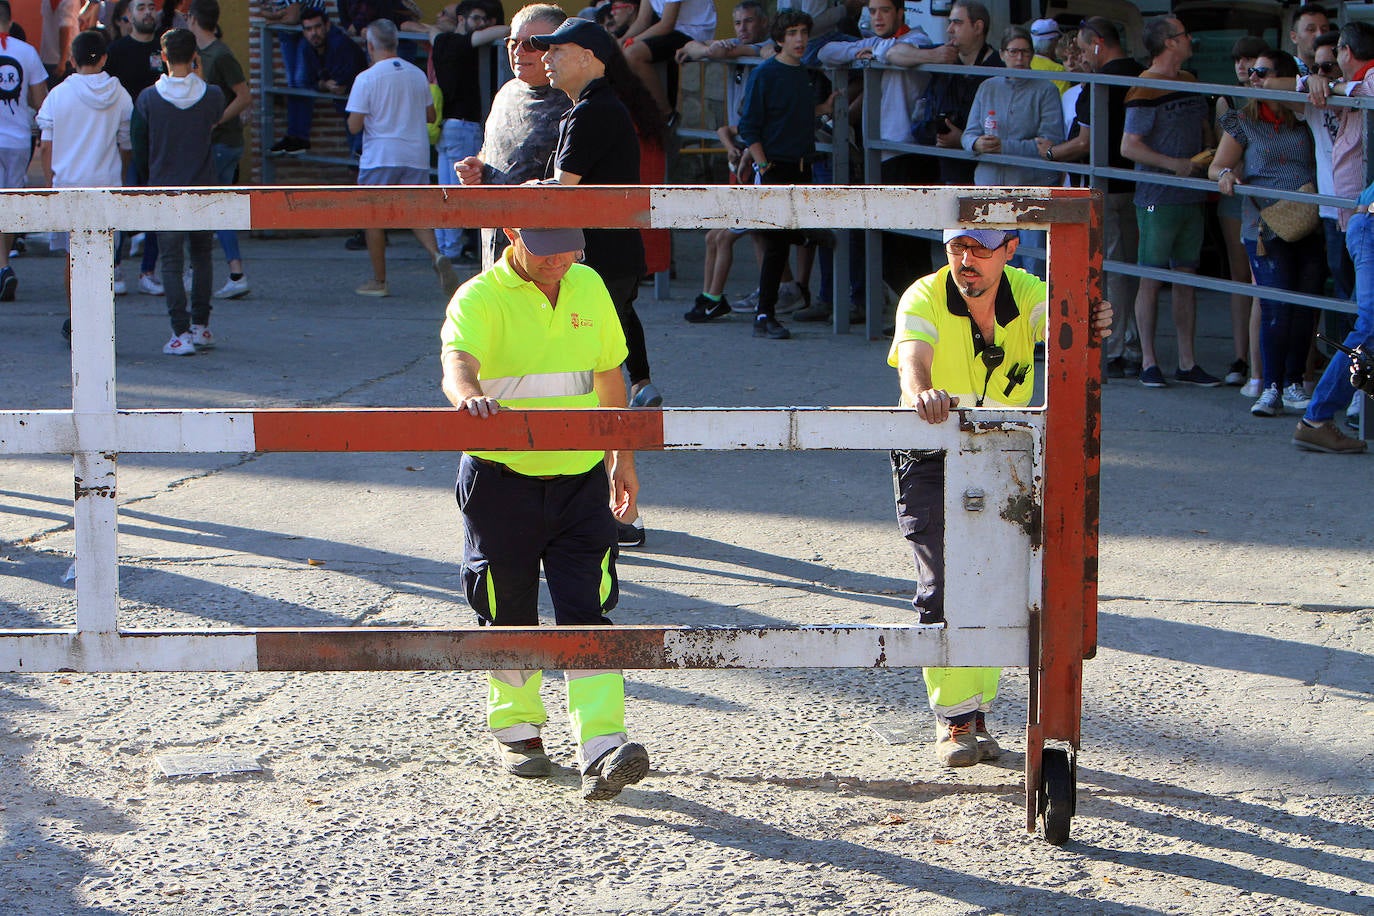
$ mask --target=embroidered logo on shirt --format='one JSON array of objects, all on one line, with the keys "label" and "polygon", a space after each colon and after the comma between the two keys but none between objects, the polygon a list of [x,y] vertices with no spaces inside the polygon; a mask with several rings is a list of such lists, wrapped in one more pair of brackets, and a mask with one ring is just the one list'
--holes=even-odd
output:
[{"label": "embroidered logo on shirt", "polygon": [[570,316],[570,321],[573,328],[585,327],[589,328],[594,326],[593,320],[589,318],[585,318],[574,312]]}]

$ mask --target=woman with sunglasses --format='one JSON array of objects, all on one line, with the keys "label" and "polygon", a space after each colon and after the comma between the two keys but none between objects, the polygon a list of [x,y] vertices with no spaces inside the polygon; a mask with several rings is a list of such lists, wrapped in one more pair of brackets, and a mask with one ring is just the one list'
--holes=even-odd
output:
[{"label": "woman with sunglasses", "polygon": [[[1316,160],[1311,135],[1299,116],[1302,107],[1251,98],[1241,109],[1229,111],[1220,122],[1224,132],[1208,173],[1224,196],[1232,196],[1241,182],[1237,172],[1245,174],[1245,184],[1254,188],[1295,191],[1314,181]],[[1258,418],[1281,415],[1285,406],[1296,409],[1307,406],[1309,399],[1304,392],[1303,377],[1316,314],[1314,310],[1273,299],[1261,299],[1260,339],[1262,389],[1250,412]],[[1324,245],[1317,226],[1301,239],[1285,240],[1261,218],[1260,210],[1275,200],[1257,195],[1243,197],[1241,238],[1246,248],[1256,285],[1320,295],[1325,277]],[[1268,88],[1268,79],[1292,79],[1298,74],[1297,62],[1285,52],[1269,49],[1260,54],[1248,72],[1251,88]]]}]

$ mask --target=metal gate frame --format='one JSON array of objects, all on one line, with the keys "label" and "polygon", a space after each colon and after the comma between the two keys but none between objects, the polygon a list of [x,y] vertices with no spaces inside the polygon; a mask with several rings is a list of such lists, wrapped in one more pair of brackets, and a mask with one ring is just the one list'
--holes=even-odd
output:
[{"label": "metal gate frame", "polygon": [[[1043,813],[1050,842],[1066,841],[1073,800],[1073,762],[1081,743],[1082,662],[1095,653],[1101,380],[1098,342],[1090,330],[1090,303],[1101,296],[1101,193],[1084,189],[863,187],[424,187],[1,191],[7,232],[70,231],[74,401],[71,411],[0,410],[0,454],[71,454],[74,460],[77,618],[75,630],[0,630],[0,671],[377,670],[531,668],[901,667],[960,664],[1028,665],[1030,682],[1025,769],[1028,831]],[[1049,230],[1046,408],[1014,411],[959,409],[957,420],[933,428],[900,409],[626,410],[504,412],[479,426],[453,410],[119,410],[115,405],[112,233],[171,224],[181,230],[498,225],[530,227],[612,228],[785,228],[938,229],[958,225]],[[1030,582],[1027,625],[1009,628],[1022,639],[1009,660],[988,627],[797,627],[753,628],[617,627],[494,629],[375,628],[135,631],[117,627],[116,462],[119,452],[372,451],[562,448],[706,449],[941,448],[968,456],[988,451],[991,443],[1031,452],[1040,520],[1029,525],[1041,600]],[[949,474],[945,500],[958,491],[958,473]]]}]

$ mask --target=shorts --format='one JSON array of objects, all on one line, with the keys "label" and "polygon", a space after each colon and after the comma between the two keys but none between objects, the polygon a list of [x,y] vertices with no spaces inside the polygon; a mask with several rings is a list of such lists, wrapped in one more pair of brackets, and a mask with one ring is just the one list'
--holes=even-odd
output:
[{"label": "shorts", "polygon": [[375,168],[359,169],[358,184],[374,186],[391,185],[430,185],[430,171],[426,168],[421,168],[398,166],[384,166]]},{"label": "shorts", "polygon": [[1203,235],[1203,207],[1199,204],[1168,204],[1149,207],[1136,206],[1139,237],[1137,263],[1142,267],[1194,269],[1198,266]]},{"label": "shorts", "polygon": [[667,34],[653,36],[646,39],[636,38],[635,41],[643,44],[649,48],[652,62],[670,61],[674,59],[676,51],[683,47],[692,40],[689,36],[679,31],[674,31]]},{"label": "shorts", "polygon": [[8,148],[0,148],[0,188],[19,189],[26,187],[26,178],[31,156],[31,148],[14,149]]}]

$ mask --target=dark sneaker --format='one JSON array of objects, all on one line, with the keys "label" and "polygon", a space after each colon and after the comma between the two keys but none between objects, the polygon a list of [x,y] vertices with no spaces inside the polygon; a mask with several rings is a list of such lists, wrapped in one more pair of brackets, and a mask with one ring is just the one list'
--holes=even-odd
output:
[{"label": "dark sneaker", "polygon": [[646,382],[633,393],[628,402],[631,408],[657,408],[662,406],[663,400],[661,393],[652,382]]},{"label": "dark sneaker", "polygon": [[1181,383],[1200,387],[1213,388],[1222,386],[1222,380],[1209,374],[1198,365],[1186,370],[1178,369],[1175,374],[1175,380]]},{"label": "dark sneaker", "polygon": [[1151,366],[1140,371],[1138,378],[1141,385],[1150,388],[1167,388],[1168,384],[1158,366]]},{"label": "dark sneaker", "polygon": [[505,771],[523,778],[537,778],[549,776],[552,772],[552,762],[544,750],[541,737],[536,737],[512,742],[504,742],[494,738],[498,759]]},{"label": "dark sneaker", "polygon": [[777,340],[789,339],[791,335],[789,331],[774,318],[767,316],[758,316],[754,322],[753,331],[753,336],[757,338],[765,338]]},{"label": "dark sneaker", "polygon": [[11,267],[7,266],[0,269],[0,301],[7,302],[15,300],[18,285],[17,276]]},{"label": "dark sneaker", "polygon": [[649,756],[644,746],[630,741],[605,754],[595,762],[584,769],[582,776],[582,795],[585,800],[594,801],[607,800],[618,795],[625,786],[640,782],[647,774],[650,767]]},{"label": "dark sneaker", "polygon": [[698,294],[691,310],[684,314],[684,318],[690,323],[700,323],[726,316],[732,312],[732,308],[724,295],[717,301],[713,301],[703,294]]},{"label": "dark sneaker", "polygon": [[1249,366],[1247,361],[1243,359],[1237,359],[1232,363],[1224,380],[1227,386],[1239,387],[1244,385],[1249,377]]},{"label": "dark sneaker", "polygon": [[617,520],[617,537],[618,545],[622,547],[639,547],[644,545],[646,538],[645,530],[642,519],[638,518],[633,523],[624,523]]},{"label": "dark sneaker", "polygon": [[990,760],[999,758],[1002,752],[998,742],[990,734],[987,728],[984,713],[978,712],[975,718],[974,734],[977,744],[980,760]]},{"label": "dark sneaker", "polygon": [[960,724],[937,722],[936,727],[937,740],[934,748],[937,758],[941,765],[951,768],[973,766],[980,761],[980,750],[974,732],[975,723],[971,721]]},{"label": "dark sneaker", "polygon": [[1304,421],[1299,421],[1292,438],[1292,443],[1300,449],[1330,454],[1355,454],[1364,453],[1367,449],[1367,443],[1363,440],[1353,438],[1346,435],[1331,421],[1327,421],[1314,428],[1310,426]]},{"label": "dark sneaker", "polygon": [[1124,378],[1126,374],[1124,358],[1116,357],[1106,361],[1104,368],[1104,373],[1107,378]]},{"label": "dark sneaker", "polygon": [[345,248],[350,251],[366,251],[367,249],[364,232],[360,230],[348,238],[344,244]]},{"label": "dark sneaker", "polygon": [[310,150],[310,141],[287,135],[269,150],[269,156],[291,156],[300,155]]}]

